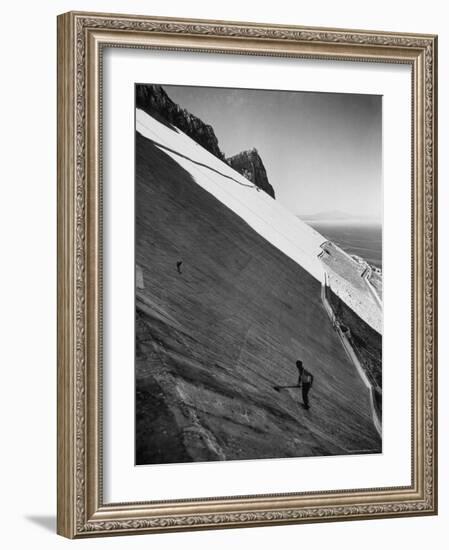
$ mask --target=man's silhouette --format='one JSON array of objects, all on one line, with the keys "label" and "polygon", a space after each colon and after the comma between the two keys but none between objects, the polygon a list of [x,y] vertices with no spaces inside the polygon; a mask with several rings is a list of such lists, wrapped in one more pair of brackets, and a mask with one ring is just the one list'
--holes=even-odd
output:
[{"label": "man's silhouette", "polygon": [[314,378],[312,374],[304,368],[301,359],[295,362],[298,369],[299,378],[298,376],[298,384],[297,382],[298,387],[302,387],[302,395],[303,405],[306,410],[310,408],[308,395],[313,383]]}]

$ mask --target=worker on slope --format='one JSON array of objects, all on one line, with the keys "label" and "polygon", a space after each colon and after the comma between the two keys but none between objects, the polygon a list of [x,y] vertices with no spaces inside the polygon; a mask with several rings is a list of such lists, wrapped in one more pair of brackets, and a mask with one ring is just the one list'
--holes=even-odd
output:
[{"label": "worker on slope", "polygon": [[302,394],[303,406],[306,410],[310,408],[308,395],[313,383],[314,378],[312,374],[304,368],[301,360],[296,360],[296,366],[299,374],[297,386],[302,388]]}]

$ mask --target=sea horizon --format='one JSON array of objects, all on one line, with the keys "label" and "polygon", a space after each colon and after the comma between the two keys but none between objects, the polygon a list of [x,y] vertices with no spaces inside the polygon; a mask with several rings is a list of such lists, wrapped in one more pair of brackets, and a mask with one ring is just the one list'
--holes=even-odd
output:
[{"label": "sea horizon", "polygon": [[321,220],[319,221],[310,221],[306,222],[325,237],[333,242],[349,254],[359,256],[372,265],[382,269],[382,224],[379,222],[360,222],[356,220],[342,221]]}]

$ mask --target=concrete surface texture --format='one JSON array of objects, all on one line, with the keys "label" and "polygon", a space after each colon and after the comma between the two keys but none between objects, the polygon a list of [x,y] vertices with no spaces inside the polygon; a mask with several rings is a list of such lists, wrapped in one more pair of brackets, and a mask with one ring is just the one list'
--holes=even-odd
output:
[{"label": "concrete surface texture", "polygon": [[[136,261],[144,276],[144,288],[137,288],[137,370],[136,374],[137,438],[137,463],[143,463],[284,457],[381,452],[381,440],[373,423],[370,392],[347,353],[321,302],[322,262],[319,258],[324,238],[240,175],[177,129],[137,110],[136,155]],[[299,357],[316,379],[311,396],[311,411],[301,408],[300,390],[291,389],[278,393],[274,386],[290,385],[298,380],[295,362]],[[357,274],[361,286],[365,287],[365,281]],[[354,283],[348,276],[346,286]],[[177,267],[182,260],[182,273]]]},{"label": "concrete surface texture", "polygon": [[[206,0],[169,0],[163,3],[143,3],[139,0],[69,0],[30,2],[20,0],[2,5],[5,24],[0,37],[3,53],[3,72],[6,84],[1,88],[2,122],[2,143],[6,152],[2,161],[3,201],[0,222],[5,269],[1,271],[3,341],[0,351],[0,360],[5,375],[4,394],[0,402],[2,421],[2,496],[0,508],[3,523],[2,544],[5,548],[33,548],[43,550],[116,548],[172,550],[181,547],[186,550],[219,550],[255,548],[266,550],[301,546],[348,550],[390,548],[393,540],[408,550],[445,550],[449,534],[449,469],[443,466],[449,462],[449,438],[444,436],[449,422],[449,400],[444,397],[444,388],[449,387],[449,339],[441,337],[439,383],[442,393],[439,400],[440,428],[439,516],[355,522],[344,522],[199,532],[70,541],[55,535],[56,496],[56,244],[56,106],[56,14],[72,9],[223,20],[236,20],[332,27],[439,33],[439,96],[445,99],[449,94],[449,37],[446,5],[438,0],[399,2],[380,0],[370,6],[355,0],[341,2],[293,3],[288,0],[260,3],[231,0],[213,3]],[[446,237],[449,233],[449,216],[440,215],[440,268],[443,275],[449,268]],[[449,120],[449,102],[442,99],[439,106],[440,116],[439,144],[441,152],[449,149],[449,131],[444,121]],[[440,284],[440,334],[445,335],[449,329],[447,310],[449,286]],[[449,155],[440,154],[439,175],[441,183],[449,180]],[[24,163],[24,126],[39,135],[27,149]],[[449,204],[449,186],[441,184],[439,204]],[[24,331],[25,312],[28,329]],[[19,27],[22,40],[17,40]]]}]

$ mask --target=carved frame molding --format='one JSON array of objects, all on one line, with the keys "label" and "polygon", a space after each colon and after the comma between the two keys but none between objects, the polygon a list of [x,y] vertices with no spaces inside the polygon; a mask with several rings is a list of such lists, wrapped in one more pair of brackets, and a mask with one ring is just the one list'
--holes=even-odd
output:
[{"label": "carved frame molding", "polygon": [[[434,514],[437,510],[436,364],[437,295],[436,164],[436,68],[437,36],[208,21],[70,12],[58,17],[58,533],[71,538],[112,534],[269,525],[292,523]],[[102,282],[101,242],[102,235],[101,146],[101,123],[102,51],[105,46],[282,56],[410,64],[412,68],[413,180],[413,251],[412,255],[413,301],[412,473],[412,486],[312,493],[231,497],[139,503],[102,504],[101,384]]]}]

